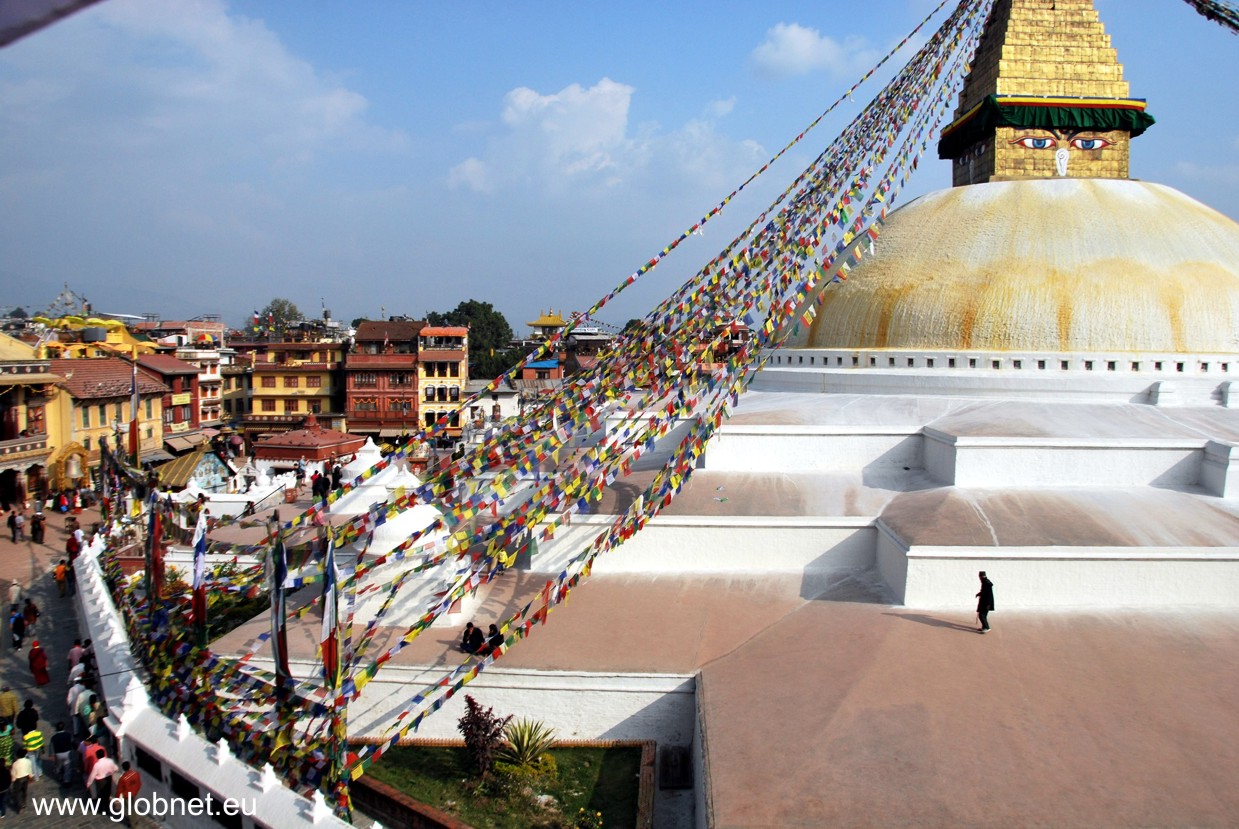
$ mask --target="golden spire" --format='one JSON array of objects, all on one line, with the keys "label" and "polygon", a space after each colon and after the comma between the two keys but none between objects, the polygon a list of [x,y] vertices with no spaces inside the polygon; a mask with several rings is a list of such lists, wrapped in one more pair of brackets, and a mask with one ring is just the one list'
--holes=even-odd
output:
[{"label": "golden spire", "polygon": [[974,62],[963,88],[954,122],[945,129],[939,147],[940,157],[954,160],[953,180],[956,186],[995,180],[1057,177],[1128,178],[1130,140],[1153,124],[1142,100],[1132,99],[1115,51],[1091,0],[997,0],[986,24]]}]

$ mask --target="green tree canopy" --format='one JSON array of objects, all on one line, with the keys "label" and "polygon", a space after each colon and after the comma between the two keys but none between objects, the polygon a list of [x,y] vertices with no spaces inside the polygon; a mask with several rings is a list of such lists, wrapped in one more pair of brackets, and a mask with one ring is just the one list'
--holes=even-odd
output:
[{"label": "green tree canopy", "polygon": [[273,298],[264,308],[259,311],[259,325],[264,327],[270,325],[274,332],[282,334],[290,327],[304,320],[304,316],[293,302],[284,298]]},{"label": "green tree canopy", "polygon": [[471,299],[460,303],[455,309],[447,312],[427,312],[426,317],[427,324],[437,326],[469,326],[469,373],[472,378],[489,380],[508,369],[521,355],[519,351],[511,348],[513,332],[505,317],[489,303]]},{"label": "green tree canopy", "polygon": [[27,319],[28,315],[23,307],[17,307],[12,310],[10,317],[14,319]]}]

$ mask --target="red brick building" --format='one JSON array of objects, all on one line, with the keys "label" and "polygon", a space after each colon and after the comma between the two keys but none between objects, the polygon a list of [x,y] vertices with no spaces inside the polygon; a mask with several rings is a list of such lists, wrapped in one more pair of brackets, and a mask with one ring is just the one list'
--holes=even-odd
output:
[{"label": "red brick building", "polygon": [[426,327],[426,322],[394,319],[385,321],[364,321],[359,324],[354,339],[354,347],[345,360],[346,388],[346,413],[349,432],[387,438],[419,430],[418,334]]}]

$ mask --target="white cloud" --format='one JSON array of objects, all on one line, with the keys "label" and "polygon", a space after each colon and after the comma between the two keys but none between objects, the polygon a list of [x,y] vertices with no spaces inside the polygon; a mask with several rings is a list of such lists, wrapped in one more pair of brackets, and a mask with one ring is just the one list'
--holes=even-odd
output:
[{"label": "white cloud", "polygon": [[[365,122],[367,99],[290,53],[262,22],[230,14],[221,0],[195,0],[170,4],[153,0],[111,0],[62,23],[4,56],[25,78],[0,87],[0,105],[22,100],[21,115],[29,119],[71,113],[73,126],[48,121],[26,125],[58,137],[63,146],[90,141],[98,152],[100,141],[113,151],[175,156],[208,146],[217,159],[246,157],[272,169],[309,163],[341,148],[398,149],[404,146],[404,135]],[[48,96],[42,103],[27,100],[38,92]]]},{"label": "white cloud", "polygon": [[533,155],[546,172],[573,175],[599,172],[615,166],[615,154],[625,152],[628,147],[626,133],[628,113],[633,91],[632,87],[604,78],[588,90],[575,83],[555,94],[543,95],[524,87],[514,89],[505,96],[502,122],[511,129],[508,140],[522,144],[525,151]]},{"label": "white cloud", "polygon": [[751,63],[759,74],[768,77],[787,77],[823,72],[833,75],[845,74],[870,65],[876,60],[877,54],[863,38],[848,37],[842,43],[822,34],[818,30],[793,23],[779,23],[767,31],[765,40],[754,49],[750,56]]},{"label": "white cloud", "polygon": [[472,156],[449,170],[449,184],[454,187],[464,187],[482,193],[488,193],[493,189],[489,177],[486,163]]},{"label": "white cloud", "polygon": [[544,192],[585,196],[653,188],[655,182],[672,180],[715,188],[750,169],[758,150],[751,142],[731,140],[717,131],[716,122],[734,110],[735,98],[713,101],[706,106],[703,115],[669,131],[654,123],[634,125],[628,120],[635,88],[604,78],[589,88],[576,83],[548,95],[523,86],[506,94],[497,129],[481,156],[472,156],[451,169],[447,180],[454,186],[491,194],[502,188],[534,188]]},{"label": "white cloud", "polygon": [[1215,165],[1201,164],[1196,162],[1180,160],[1173,165],[1172,169],[1174,174],[1184,179],[1201,182],[1233,184],[1239,184],[1239,165],[1231,164],[1219,164]]}]

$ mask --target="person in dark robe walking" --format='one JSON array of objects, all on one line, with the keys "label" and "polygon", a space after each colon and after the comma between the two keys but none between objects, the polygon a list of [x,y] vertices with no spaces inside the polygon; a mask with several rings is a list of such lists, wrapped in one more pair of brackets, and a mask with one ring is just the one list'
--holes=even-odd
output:
[{"label": "person in dark robe walking", "polygon": [[980,591],[975,595],[978,599],[977,612],[980,623],[979,632],[983,634],[990,630],[987,617],[990,612],[994,610],[993,584],[987,577],[985,571],[980,571],[979,575],[981,586]]},{"label": "person in dark robe walking", "polygon": [[32,644],[28,657],[29,666],[37,686],[44,686],[50,682],[50,677],[48,667],[48,657],[45,651],[36,639]]}]

